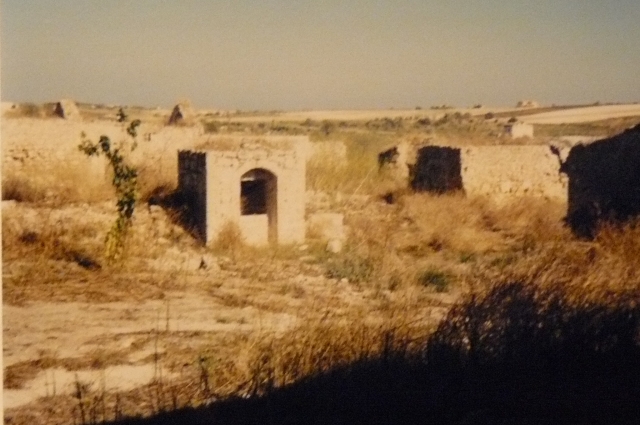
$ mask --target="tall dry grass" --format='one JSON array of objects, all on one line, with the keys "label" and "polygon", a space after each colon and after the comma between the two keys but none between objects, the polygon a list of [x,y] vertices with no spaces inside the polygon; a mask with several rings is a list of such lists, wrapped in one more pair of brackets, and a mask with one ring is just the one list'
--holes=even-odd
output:
[{"label": "tall dry grass", "polygon": [[318,140],[324,140],[344,143],[347,149],[347,156],[345,161],[332,157],[330,153],[319,154],[308,162],[306,178],[308,190],[312,190],[333,193],[339,192],[344,194],[377,195],[398,187],[398,182],[383,173],[378,173],[378,153],[398,143],[400,139],[392,135],[346,131],[324,137],[318,137]]},{"label": "tall dry grass", "polygon": [[58,206],[70,203],[92,203],[104,201],[113,196],[113,191],[107,181],[96,181],[88,179],[82,170],[68,166],[62,166],[57,168],[52,172],[43,175],[39,169],[29,169],[18,172],[3,172],[2,181],[2,200],[14,200],[18,202],[39,203],[45,203]]},{"label": "tall dry grass", "polygon": [[574,304],[562,288],[551,288],[529,283],[506,280],[494,283],[485,293],[473,292],[460,301],[432,333],[426,328],[413,327],[405,321],[399,328],[390,323],[381,327],[364,325],[360,322],[331,325],[317,323],[296,328],[293,332],[258,343],[248,358],[245,379],[236,391],[210,399],[206,405],[161,412],[148,419],[128,418],[112,422],[116,424],[222,423],[229,424],[261,423],[266,418],[273,423],[485,424],[490,423],[513,424],[605,424],[609,423],[634,424],[640,417],[637,401],[640,391],[637,371],[640,366],[640,307],[640,291],[621,293],[590,303]]},{"label": "tall dry grass", "polygon": [[[585,243],[574,240],[560,227],[545,228],[545,219],[554,224],[543,201],[537,210],[514,206],[504,206],[488,212],[494,222],[514,231],[531,222],[538,231],[547,230],[511,269],[489,276],[477,276],[477,282],[428,338],[420,338],[420,332],[400,335],[391,333],[371,333],[372,339],[361,340],[355,326],[343,346],[340,336],[317,347],[313,334],[324,335],[324,329],[307,329],[299,346],[285,339],[287,355],[282,359],[315,358],[313,353],[329,353],[330,362],[305,362],[309,367],[287,369],[277,362],[259,369],[270,371],[257,380],[268,384],[247,402],[231,399],[228,404],[248,409],[241,415],[223,402],[208,412],[213,417],[239,423],[271,411],[278,419],[293,418],[307,424],[309,402],[318,407],[311,411],[312,421],[366,421],[380,423],[538,423],[606,423],[615,417],[616,423],[635,423],[640,417],[636,401],[640,393],[640,383],[637,379],[640,355],[640,262],[638,222],[619,228],[604,228],[594,243]],[[348,357],[355,347],[367,347],[360,356]],[[478,226],[487,225],[484,220],[470,220]],[[465,203],[461,199],[449,200],[453,203]]]}]

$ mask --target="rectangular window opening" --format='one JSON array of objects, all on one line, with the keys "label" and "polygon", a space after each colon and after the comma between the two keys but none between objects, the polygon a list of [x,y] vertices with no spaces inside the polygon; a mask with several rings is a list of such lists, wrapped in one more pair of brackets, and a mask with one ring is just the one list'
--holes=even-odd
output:
[{"label": "rectangular window opening", "polygon": [[253,180],[241,181],[241,214],[244,215],[267,214],[267,180],[256,179],[258,180]]}]

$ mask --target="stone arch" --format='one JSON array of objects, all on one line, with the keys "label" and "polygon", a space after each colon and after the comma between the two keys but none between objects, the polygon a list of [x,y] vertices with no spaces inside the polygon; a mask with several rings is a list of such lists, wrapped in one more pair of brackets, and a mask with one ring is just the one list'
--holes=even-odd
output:
[{"label": "stone arch", "polygon": [[255,238],[255,242],[263,242],[278,243],[278,233],[277,229],[278,225],[278,179],[276,174],[264,168],[252,168],[242,174],[240,178],[240,225],[244,235],[247,237]]}]

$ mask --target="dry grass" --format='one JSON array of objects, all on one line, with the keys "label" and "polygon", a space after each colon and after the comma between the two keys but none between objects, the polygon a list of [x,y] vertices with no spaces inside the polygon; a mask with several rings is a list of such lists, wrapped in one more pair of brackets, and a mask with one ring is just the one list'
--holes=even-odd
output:
[{"label": "dry grass", "polygon": [[2,200],[14,200],[18,202],[43,203],[60,206],[71,203],[86,202],[98,202],[106,200],[113,196],[113,191],[105,181],[98,181],[88,180],[83,172],[75,168],[67,166],[63,166],[43,175],[41,170],[22,170],[18,173],[4,172],[2,178]]},{"label": "dry grass", "polygon": [[18,118],[22,117],[33,118],[50,118],[55,116],[54,109],[55,105],[50,103],[44,104],[26,103],[22,103],[17,105],[13,108],[5,112],[6,118]]},{"label": "dry grass", "polygon": [[28,202],[32,203],[44,201],[47,197],[46,189],[34,184],[31,179],[15,176],[4,176],[2,183],[2,200],[13,200],[19,202]]},{"label": "dry grass", "polygon": [[246,247],[246,244],[240,228],[237,223],[229,221],[223,225],[212,245],[212,249],[228,254],[234,259],[238,257]]},{"label": "dry grass", "polygon": [[[13,423],[33,423],[49,416],[90,423],[91,411],[108,420],[141,414],[161,416],[164,409],[178,416],[191,411],[222,423],[253,423],[266,418],[275,423],[303,423],[311,417],[319,422],[393,422],[468,423],[519,421],[528,405],[510,404],[514,399],[540,401],[541,410],[554,408],[552,396],[561,401],[569,393],[587,388],[565,405],[588,410],[598,387],[567,372],[567,388],[552,379],[554,367],[570,371],[574,360],[615,391],[597,364],[605,351],[619,372],[612,379],[623,378],[637,357],[638,289],[640,285],[640,223],[604,227],[593,242],[577,242],[561,222],[565,207],[544,200],[525,199],[503,204],[456,194],[437,196],[402,192],[388,176],[377,172],[376,154],[411,132],[409,121],[372,138],[369,132],[327,125],[330,135],[348,144],[348,167],[320,159],[307,165],[308,183],[313,190],[369,195],[366,205],[344,209],[349,238],[342,253],[332,255],[319,246],[262,250],[245,247],[237,227],[225,227],[211,250],[200,246],[162,210],[153,213],[138,209],[129,262],[114,269],[92,267],[102,264],[103,237],[114,217],[114,208],[90,206],[63,216],[43,202],[46,198],[33,181],[4,176],[3,195],[18,200],[16,211],[3,214],[4,303],[21,306],[33,301],[98,303],[114,301],[129,302],[164,299],[171,293],[193,293],[216,302],[209,319],[222,327],[212,332],[169,332],[159,335],[170,349],[145,361],[159,361],[181,375],[172,382],[158,378],[147,386],[117,395],[83,389],[78,396],[41,401],[13,416]],[[44,356],[40,360],[18,362],[4,372],[10,386],[20,387],[37,371],[59,365],[69,368],[102,367],[127,361],[120,350],[104,350],[73,361]],[[219,258],[219,269],[152,271],[146,261],[166,262],[182,253],[197,259],[209,255]],[[152,163],[141,174],[144,201],[163,197],[173,190],[171,176]],[[449,126],[461,125],[462,130],[451,137],[464,137],[467,128],[454,119],[432,129],[451,133]],[[463,298],[434,332],[435,322],[462,293]],[[376,196],[391,190],[396,194],[389,205]],[[633,384],[622,379],[622,388],[635,395]],[[550,353],[563,361],[545,363],[544,356]],[[68,193],[65,201],[78,200],[87,195]],[[101,211],[93,222],[87,210]],[[611,408],[595,401],[604,413]],[[212,408],[196,408],[211,402]],[[370,406],[365,413],[358,406]]]},{"label": "dry grass", "polygon": [[347,149],[347,155],[346,162],[342,162],[327,153],[317,155],[308,162],[306,177],[308,189],[330,193],[357,194],[379,194],[388,189],[390,184],[395,188],[395,183],[386,176],[378,172],[377,154],[400,141],[397,137],[386,135],[351,132],[344,132],[325,136],[315,136],[320,140],[329,140],[325,143],[338,142],[344,143]]},{"label": "dry grass", "polygon": [[449,250],[472,253],[483,253],[490,250],[498,249],[502,242],[500,236],[496,233],[497,225],[500,215],[492,207],[490,203],[481,198],[475,198],[469,199],[461,194],[443,195],[439,196],[424,194],[409,195],[400,200],[406,222],[417,231],[407,248],[426,253],[436,251]]},{"label": "dry grass", "polygon": [[358,321],[342,325],[323,321],[312,323],[280,336],[271,335],[254,346],[248,358],[245,381],[227,396],[215,391],[214,377],[205,360],[197,383],[182,388],[201,388],[200,400],[210,400],[207,406],[173,409],[169,412],[158,412],[150,419],[124,419],[117,424],[222,423],[234,424],[255,423],[267,417],[275,423],[410,423],[425,424],[538,423],[634,423],[638,418],[637,400],[640,390],[635,373],[640,353],[637,338],[640,322],[640,311],[637,306],[639,292],[615,295],[590,304],[572,304],[563,289],[542,287],[532,283],[503,281],[495,283],[483,293],[472,292],[453,308],[432,334],[428,327],[403,321],[395,322],[392,316],[381,316],[382,327]]},{"label": "dry grass", "polygon": [[[236,334],[228,349],[207,347],[204,333],[190,336],[190,340],[203,340],[198,353],[183,347],[181,353],[162,356],[162,362],[191,365],[181,378],[171,382],[160,380],[116,399],[95,389],[81,396],[87,411],[104,403],[108,419],[124,414],[161,415],[163,408],[181,414],[183,406],[192,409],[207,403],[256,403],[242,410],[248,415],[260,412],[260,400],[287,401],[282,411],[295,416],[302,396],[313,393],[334,406],[362,391],[375,399],[375,404],[395,410],[402,400],[430,407],[431,392],[415,382],[448,382],[446,393],[461,416],[470,415],[494,399],[480,397],[474,406],[459,406],[463,399],[453,394],[458,377],[469,372],[459,365],[502,358],[527,359],[525,351],[509,352],[511,338],[523,338],[532,323],[551,330],[559,322],[564,336],[578,329],[586,348],[601,342],[589,332],[624,332],[613,322],[628,310],[626,302],[637,292],[640,251],[637,222],[620,229],[605,227],[594,242],[576,242],[560,224],[561,211],[546,201],[532,199],[500,206],[483,199],[451,195],[403,194],[393,206],[373,201],[365,210],[348,213],[350,236],[346,251],[336,256],[317,252],[319,272],[350,280],[344,287],[372,298],[364,308],[327,298],[322,303],[314,287],[293,282],[303,268],[299,252],[285,250],[277,255],[243,248],[236,228],[223,233],[218,250],[228,253],[238,250],[234,261],[222,269],[226,276],[252,281],[252,288],[240,293],[221,278],[218,289],[207,289],[223,302],[233,302],[234,308],[249,308],[272,313],[297,315],[296,325],[288,329]],[[439,292],[464,289],[460,282],[470,284],[471,292],[432,336],[433,324],[428,312]],[[22,363],[7,372],[16,386],[25,381],[39,364]],[[9,253],[30,252],[37,244],[19,245],[22,232],[4,235]],[[564,343],[550,334],[538,333],[534,340],[573,356]],[[459,341],[477,334],[479,339],[473,350]],[[111,278],[102,273],[92,275],[113,291]],[[236,320],[231,315],[215,314],[222,325]],[[493,259],[511,254],[512,262],[498,265]],[[183,344],[168,333],[162,337],[178,348]],[[214,408],[215,414],[232,421],[243,421]],[[63,241],[66,234],[51,234],[46,240]],[[147,290],[151,287],[137,278],[136,290]],[[84,232],[78,227],[61,231],[74,235]],[[590,312],[597,315],[583,323],[579,317]],[[528,371],[518,368],[512,375],[521,377]],[[318,408],[313,415],[335,414]],[[524,318],[515,325],[508,324],[513,317]],[[593,328],[597,316],[606,324]],[[414,388],[391,393],[389,388]],[[135,408],[130,401],[145,400]],[[412,243],[426,248],[408,249]],[[462,253],[473,257],[462,262]],[[46,262],[36,266],[47,271]],[[461,394],[476,389],[464,387]],[[540,360],[533,350],[532,361]],[[49,278],[47,283],[62,287]]]},{"label": "dry grass", "polygon": [[[611,294],[640,289],[640,247],[638,243],[639,233],[637,223],[633,222],[620,229],[610,227],[604,228],[593,243],[557,240],[546,244],[532,247],[528,255],[519,262],[500,271],[500,279],[507,279],[529,282],[535,282],[540,285],[566,293],[570,299],[582,302],[604,302]],[[494,281],[499,277],[491,274],[487,278]]]}]

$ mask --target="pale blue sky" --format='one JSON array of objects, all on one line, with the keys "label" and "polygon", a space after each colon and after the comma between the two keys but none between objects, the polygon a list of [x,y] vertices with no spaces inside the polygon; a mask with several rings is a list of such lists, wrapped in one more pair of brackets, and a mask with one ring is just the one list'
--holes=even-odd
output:
[{"label": "pale blue sky", "polygon": [[450,104],[464,107],[475,103],[509,106],[522,99],[533,99],[548,104],[640,101],[640,0],[316,0],[226,0],[2,0],[0,4],[1,93],[3,100],[45,102],[67,97],[86,102],[170,107],[180,98],[190,98],[196,107],[251,110],[289,109],[396,108]]}]

